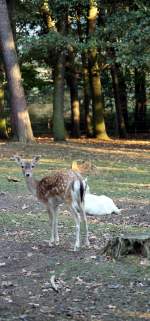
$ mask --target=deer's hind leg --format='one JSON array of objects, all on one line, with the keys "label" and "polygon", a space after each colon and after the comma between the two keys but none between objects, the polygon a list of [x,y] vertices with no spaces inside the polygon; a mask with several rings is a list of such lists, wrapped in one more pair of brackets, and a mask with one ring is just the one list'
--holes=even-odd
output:
[{"label": "deer's hind leg", "polygon": [[80,215],[76,209],[76,208],[73,203],[70,207],[71,212],[74,218],[76,226],[76,237],[75,241],[74,250],[75,252],[78,248],[79,250],[80,244]]},{"label": "deer's hind leg", "polygon": [[84,224],[85,235],[85,239],[84,242],[85,246],[89,247],[90,243],[89,242],[89,237],[88,228],[87,217],[85,211],[84,206],[82,203],[79,207],[80,212],[80,216],[82,221]]}]

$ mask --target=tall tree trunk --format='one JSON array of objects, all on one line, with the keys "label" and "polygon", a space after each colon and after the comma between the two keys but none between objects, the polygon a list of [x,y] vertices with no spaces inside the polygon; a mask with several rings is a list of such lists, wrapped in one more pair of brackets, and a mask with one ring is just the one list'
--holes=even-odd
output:
[{"label": "tall tree trunk", "polygon": [[[85,132],[87,137],[91,137],[93,136],[92,119],[90,111],[90,101],[91,97],[90,86],[89,76],[88,59],[88,55],[86,50],[83,50],[82,54],[81,52],[82,63],[82,67],[83,87],[83,106],[84,122],[84,126]],[[85,30],[83,33],[82,29],[81,18],[82,10],[80,6],[78,6],[77,9],[76,13],[77,17],[76,19],[77,21],[78,35],[81,43],[83,43],[85,39]],[[86,40],[88,36],[88,24],[87,22],[86,35]]]},{"label": "tall tree trunk", "polygon": [[71,105],[71,109],[72,127],[72,136],[78,138],[80,137],[80,105],[78,95],[78,90],[76,76],[75,74],[74,76],[70,81],[70,87]]},{"label": "tall tree trunk", "polygon": [[65,140],[66,136],[66,133],[64,123],[64,82],[65,62],[65,57],[62,51],[58,57],[57,62],[54,69],[54,84],[53,103],[53,130],[54,140],[58,141],[61,140]]},{"label": "tall tree trunk", "polygon": [[120,95],[120,99],[122,110],[124,120],[126,131],[127,133],[129,129],[129,121],[128,110],[127,93],[127,89],[126,84],[125,77],[121,68],[121,66],[119,67],[118,65],[118,71],[119,85],[120,91],[119,89]]},{"label": "tall tree trunk", "polygon": [[125,138],[127,134],[126,132],[126,128],[124,119],[122,107],[122,103],[120,93],[119,78],[118,73],[118,69],[116,64],[113,64],[111,67],[112,82],[113,86],[115,102],[116,110],[116,120],[117,134],[118,134],[120,138]]},{"label": "tall tree trunk", "polygon": [[135,72],[135,130],[137,131],[144,132],[146,125],[146,94],[145,79],[145,75],[144,71],[140,70],[140,71],[136,69]]},{"label": "tall tree trunk", "polygon": [[82,65],[83,81],[83,85],[84,103],[84,108],[85,118],[84,116],[85,122],[85,128],[86,136],[88,137],[92,137],[93,135],[92,118],[90,110],[90,104],[91,96],[90,87],[89,70],[88,66],[87,55],[84,53],[82,53]]},{"label": "tall tree trunk", "polygon": [[13,128],[18,140],[25,142],[29,141],[33,141],[33,135],[31,125],[27,108],[25,98],[24,92],[21,80],[21,75],[16,52],[13,36],[10,24],[7,7],[6,0],[0,0],[0,38],[3,57],[5,70],[8,82],[8,85],[10,93],[10,99],[12,114]]},{"label": "tall tree trunk", "polygon": [[[65,63],[65,54],[62,52],[58,52],[60,53],[56,53],[56,61],[55,63],[53,75],[54,79],[53,102],[53,132],[54,140],[57,141],[61,140],[65,140],[66,136],[66,133],[64,119],[64,85]],[[67,13],[66,11],[64,15],[63,13],[64,18],[64,20],[62,16],[61,22],[59,19],[56,29],[55,23],[52,19],[51,14],[49,7],[49,1],[47,0],[43,0],[42,4],[40,9],[46,29],[45,31],[46,33],[50,31],[60,32],[61,34],[65,34],[66,30],[67,18]]]},{"label": "tall tree trunk", "polygon": [[[109,138],[106,131],[105,122],[103,112],[104,114],[104,101],[101,82],[99,65],[97,59],[97,50],[96,48],[89,50],[89,62],[90,80],[92,96],[93,108],[93,124],[95,137],[101,139],[106,140],[110,139]],[[88,19],[88,30],[89,36],[93,35],[95,31],[98,12],[96,1],[92,0],[90,0],[89,14]]]},{"label": "tall tree trunk", "polygon": [[69,58],[68,63],[69,61],[68,67],[67,80],[70,90],[71,109],[71,133],[73,137],[79,138],[80,136],[80,104],[78,94],[78,83],[77,72],[75,64],[74,57],[73,48],[69,53]]}]

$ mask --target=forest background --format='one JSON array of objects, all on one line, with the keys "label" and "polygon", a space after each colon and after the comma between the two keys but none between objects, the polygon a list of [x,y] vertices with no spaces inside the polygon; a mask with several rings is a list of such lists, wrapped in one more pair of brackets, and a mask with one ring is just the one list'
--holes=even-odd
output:
[{"label": "forest background", "polygon": [[49,1],[45,0],[0,0],[0,41],[1,45],[0,68],[0,136],[26,142],[34,140],[35,136],[45,135],[54,137],[54,140],[64,140],[69,136],[78,138],[82,135],[107,140],[111,137],[127,138],[141,135],[148,138],[149,132],[150,106],[149,90],[150,70],[150,2],[145,0],[128,1],[60,0]]}]

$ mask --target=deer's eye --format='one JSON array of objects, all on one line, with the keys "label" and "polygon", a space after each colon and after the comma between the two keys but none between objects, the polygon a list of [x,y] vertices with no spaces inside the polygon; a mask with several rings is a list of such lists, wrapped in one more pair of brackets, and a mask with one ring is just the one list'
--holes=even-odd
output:
[{"label": "deer's eye", "polygon": [[21,165],[22,169],[24,168],[23,164],[22,167]]},{"label": "deer's eye", "polygon": [[33,165],[30,167],[34,168],[36,166]]}]

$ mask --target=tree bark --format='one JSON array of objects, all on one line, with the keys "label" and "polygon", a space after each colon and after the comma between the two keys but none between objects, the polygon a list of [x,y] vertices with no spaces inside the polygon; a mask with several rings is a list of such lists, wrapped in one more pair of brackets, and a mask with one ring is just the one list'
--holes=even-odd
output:
[{"label": "tree bark", "polygon": [[15,44],[16,44],[16,0],[7,0],[7,4],[9,17],[12,31]]},{"label": "tree bark", "polygon": [[40,8],[40,12],[42,16],[44,22],[45,28],[45,33],[48,33],[50,30],[57,31],[55,26],[55,22],[53,20],[51,16],[51,13],[49,7],[49,1],[47,0],[43,0],[43,2]]},{"label": "tree bark", "polygon": [[64,122],[64,82],[65,62],[65,57],[63,53],[60,53],[60,55],[58,57],[56,65],[54,71],[54,84],[53,103],[53,130],[54,140],[57,141],[61,140],[65,140],[66,136],[66,134]]},{"label": "tree bark", "polygon": [[13,36],[10,24],[7,7],[6,0],[0,0],[0,38],[5,70],[9,88],[10,94],[10,101],[12,113],[12,125],[14,133],[19,141],[25,142],[34,140],[31,125],[26,103],[24,91],[21,80],[21,75],[17,57]]},{"label": "tree bark", "polygon": [[121,101],[120,89],[121,91],[119,80],[118,68],[116,64],[113,64],[111,67],[112,82],[113,86],[115,102],[116,110],[116,120],[117,134],[118,134],[120,138],[124,138],[127,136],[126,127],[123,114],[122,99]]},{"label": "tree bark", "polygon": [[[90,88],[89,76],[88,59],[88,55],[86,50],[82,50],[84,51],[81,53],[82,64],[82,68],[83,86],[83,104],[84,124],[84,129],[87,137],[92,137],[93,135],[92,119],[90,111],[90,101],[91,97]],[[81,14],[82,10],[80,6],[79,7],[78,5],[76,15],[77,13],[77,19],[76,17],[77,23],[78,35],[81,43],[85,42],[84,41],[85,34],[82,30],[81,18]],[[88,33],[88,24],[87,22],[86,35],[86,39],[87,41]]]},{"label": "tree bark", "polygon": [[70,90],[71,109],[71,135],[76,138],[79,138],[80,136],[80,105],[78,93],[78,79],[77,72],[74,59],[74,55],[73,50],[70,50],[69,55],[68,67],[67,80]]},{"label": "tree bark", "polygon": [[120,95],[120,99],[122,110],[124,120],[126,131],[127,133],[129,129],[129,124],[128,109],[127,94],[127,90],[125,78],[123,74],[123,72],[120,65],[120,67],[119,67],[118,65],[118,73],[119,81]]},{"label": "tree bark", "polygon": [[91,97],[90,86],[89,71],[88,66],[87,55],[84,53],[82,53],[82,65],[83,81],[83,85],[84,103],[84,108],[85,118],[84,116],[85,122],[85,128],[86,136],[89,137],[93,137],[92,117],[90,109],[90,103]]},{"label": "tree bark", "polygon": [[148,258],[149,260],[150,256],[150,233],[139,233],[135,234],[126,234],[114,237],[107,242],[106,246],[102,249],[101,254],[105,254],[111,257],[117,259],[121,257],[119,256],[132,255],[142,255]]},{"label": "tree bark", "polygon": [[144,71],[140,70],[139,72],[136,68],[135,73],[135,130],[139,132],[144,132],[146,127],[146,94],[145,79],[145,75]]},{"label": "tree bark", "polygon": [[[64,85],[65,63],[65,55],[63,51],[55,53],[56,57],[55,64],[53,72],[54,85],[53,96],[53,132],[54,140],[57,141],[65,140],[66,136],[66,133],[64,119]],[[51,13],[49,7],[49,1],[47,0],[43,0],[43,2],[40,9],[46,29],[45,31],[46,33],[50,31],[61,32],[59,33],[65,34],[66,30],[67,18],[67,12],[64,13],[66,14],[62,14],[62,20],[57,22],[57,29],[51,15]]]},{"label": "tree bark", "polygon": [[[97,59],[97,50],[96,48],[89,50],[89,64],[90,82],[92,95],[93,111],[93,123],[94,133],[95,137],[104,140],[108,140],[109,138],[106,131],[105,122],[103,112],[104,114],[104,101],[101,82],[99,65]],[[94,34],[96,26],[97,15],[98,13],[96,2],[92,0],[90,0],[89,14],[88,19],[88,33],[90,37]]]}]

